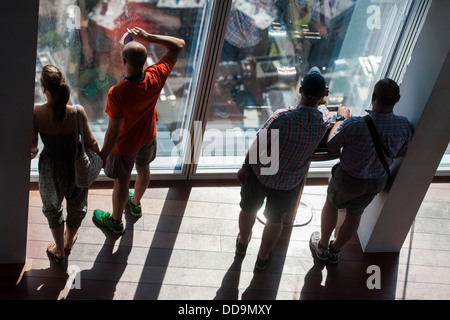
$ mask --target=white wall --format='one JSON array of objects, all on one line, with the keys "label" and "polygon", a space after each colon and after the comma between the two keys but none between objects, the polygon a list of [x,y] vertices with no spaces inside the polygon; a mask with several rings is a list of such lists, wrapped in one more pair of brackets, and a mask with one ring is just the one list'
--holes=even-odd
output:
[{"label": "white wall", "polygon": [[395,113],[408,117],[415,128],[415,133],[407,154],[402,163],[395,181],[389,193],[384,192],[377,196],[363,214],[358,233],[364,252],[374,252],[387,251],[396,252],[400,250],[423,200],[450,139],[450,110],[448,106],[450,102],[450,60],[449,56],[450,44],[448,33],[450,29],[450,20],[448,16],[450,9],[450,1],[434,0],[430,8],[411,60],[400,88],[401,99],[394,109]]}]

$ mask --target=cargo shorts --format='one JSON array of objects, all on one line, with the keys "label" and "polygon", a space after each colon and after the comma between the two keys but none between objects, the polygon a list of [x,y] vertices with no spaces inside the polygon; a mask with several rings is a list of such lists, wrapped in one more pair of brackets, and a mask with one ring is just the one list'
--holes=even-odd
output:
[{"label": "cargo shorts", "polygon": [[264,204],[264,200],[266,200],[266,205],[263,213],[268,221],[277,224],[282,222],[284,215],[291,212],[297,203],[301,187],[301,183],[291,190],[279,190],[268,188],[261,183],[251,168],[250,168],[248,180],[241,187],[241,198],[240,205],[241,209],[249,214],[256,214]]},{"label": "cargo shorts", "polygon": [[370,204],[373,199],[378,193],[384,189],[388,177],[386,175],[378,179],[361,179],[351,176],[344,171],[339,163],[332,168],[332,178],[330,179],[327,191],[327,199],[334,208],[341,209],[346,209],[346,212],[351,215],[361,215],[366,207]]},{"label": "cargo shorts", "polygon": [[104,171],[107,176],[112,179],[123,178],[131,177],[131,173],[135,164],[140,166],[144,166],[148,165],[156,158],[157,146],[157,142],[156,137],[149,142],[137,152],[133,154],[129,155],[119,155],[112,153],[108,156],[106,165]]}]

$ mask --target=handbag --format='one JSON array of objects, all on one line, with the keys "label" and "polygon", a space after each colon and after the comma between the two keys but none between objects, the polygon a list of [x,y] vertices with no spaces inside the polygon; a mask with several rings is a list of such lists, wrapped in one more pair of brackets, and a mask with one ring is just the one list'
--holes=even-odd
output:
[{"label": "handbag", "polygon": [[99,155],[89,148],[84,146],[84,138],[82,120],[82,116],[80,108],[78,105],[74,105],[74,110],[76,146],[75,161],[75,185],[80,188],[84,188],[88,187],[95,181],[99,174],[102,168],[103,162]]},{"label": "handbag", "polygon": [[372,120],[369,115],[362,117],[365,121],[370,133],[377,153],[378,157],[384,168],[388,176],[386,184],[385,189],[389,189],[392,185],[395,178],[395,174],[392,174],[390,168],[384,155],[385,154],[389,154],[387,149],[382,143],[379,135]]}]

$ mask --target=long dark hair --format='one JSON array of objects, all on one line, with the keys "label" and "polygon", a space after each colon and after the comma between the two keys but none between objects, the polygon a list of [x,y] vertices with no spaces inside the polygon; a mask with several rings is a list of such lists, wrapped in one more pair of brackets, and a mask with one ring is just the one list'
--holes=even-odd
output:
[{"label": "long dark hair", "polygon": [[63,73],[56,67],[51,65],[46,65],[43,69],[41,75],[41,85],[48,90],[50,94],[54,99],[54,101],[51,106],[53,110],[56,121],[61,121],[65,120],[66,116],[66,106],[69,100],[70,96],[70,89],[65,82],[65,77]]}]

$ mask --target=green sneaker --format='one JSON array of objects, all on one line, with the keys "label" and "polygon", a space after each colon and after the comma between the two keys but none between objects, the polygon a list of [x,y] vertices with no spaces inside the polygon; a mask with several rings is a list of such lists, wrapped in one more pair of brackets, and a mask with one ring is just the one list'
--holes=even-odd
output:
[{"label": "green sneaker", "polygon": [[132,198],[133,194],[130,190],[129,192],[129,198],[127,203],[129,207],[130,211],[130,213],[134,216],[132,217],[138,218],[142,216],[142,207],[140,202],[136,207],[131,201],[131,196]]},{"label": "green sneaker", "polygon": [[111,217],[111,213],[103,211],[99,209],[95,209],[93,214],[93,218],[94,222],[95,222],[101,226],[105,226],[106,227],[116,234],[124,235],[125,231],[124,225],[122,221],[119,223],[114,223]]}]

